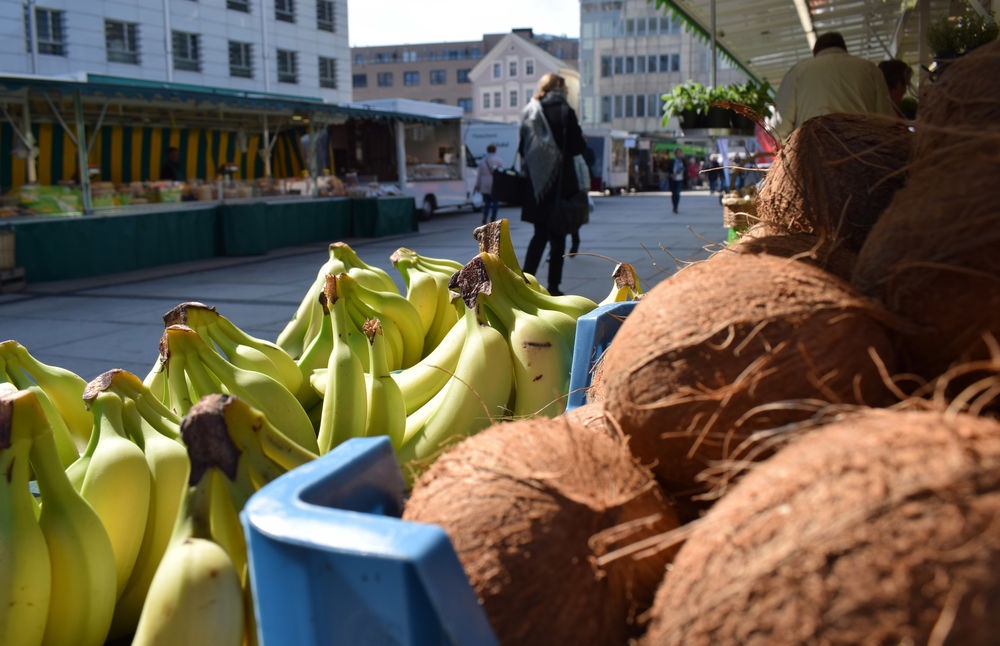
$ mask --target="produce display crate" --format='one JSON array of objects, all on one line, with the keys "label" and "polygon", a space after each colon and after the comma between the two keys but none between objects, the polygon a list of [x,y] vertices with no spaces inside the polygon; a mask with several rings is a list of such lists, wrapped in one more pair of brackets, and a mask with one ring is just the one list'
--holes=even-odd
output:
[{"label": "produce display crate", "polygon": [[492,645],[498,642],[445,532],[438,526],[400,520],[407,488],[388,436],[350,439],[323,456],[289,472],[261,488],[247,503],[240,514],[247,540],[249,569],[259,641],[262,646],[277,644],[315,645],[395,644],[402,645],[449,644]]},{"label": "produce display crate", "polygon": [[598,360],[609,345],[624,320],[636,305],[638,301],[625,301],[603,305],[578,318],[575,338],[567,406],[567,410],[572,410],[586,403],[586,392],[591,383],[593,370]]}]

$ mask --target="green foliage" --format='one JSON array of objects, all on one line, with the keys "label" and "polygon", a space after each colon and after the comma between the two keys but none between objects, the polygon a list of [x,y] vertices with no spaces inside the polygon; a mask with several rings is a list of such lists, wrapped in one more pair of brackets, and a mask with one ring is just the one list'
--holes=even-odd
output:
[{"label": "green foliage", "polygon": [[687,110],[701,113],[707,112],[711,100],[709,90],[702,84],[692,80],[688,80],[673,87],[670,92],[662,95],[663,123],[666,124],[670,117],[679,115]]},{"label": "green foliage", "polygon": [[1000,32],[1000,27],[991,13],[987,19],[967,5],[965,10],[957,15],[943,17],[929,25],[927,31],[928,45],[936,57],[945,58],[961,56],[980,46],[995,40]]},{"label": "green foliage", "polygon": [[686,111],[693,111],[697,113],[707,113],[710,105],[728,102],[745,106],[763,116],[767,114],[772,101],[770,84],[766,81],[759,83],[751,79],[741,84],[734,84],[723,86],[707,87],[691,79],[673,87],[670,92],[662,95],[663,106],[663,121],[664,127],[672,116],[677,116]]}]

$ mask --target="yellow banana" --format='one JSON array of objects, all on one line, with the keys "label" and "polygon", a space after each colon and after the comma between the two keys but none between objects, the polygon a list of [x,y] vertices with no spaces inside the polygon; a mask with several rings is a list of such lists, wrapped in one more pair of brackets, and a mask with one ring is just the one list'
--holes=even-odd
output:
[{"label": "yellow banana", "polygon": [[391,292],[399,294],[399,290],[395,282],[388,272],[376,266],[370,265],[364,262],[350,245],[344,242],[334,242],[329,245],[330,256],[340,261],[345,269],[343,270],[368,288],[374,290]]},{"label": "yellow banana", "polygon": [[41,505],[38,523],[46,540],[51,566],[51,595],[44,639],[44,644],[72,644],[101,646],[106,640],[116,599],[116,561],[111,541],[99,516],[73,487],[59,461],[55,441],[44,414],[33,393],[24,390],[23,400],[16,405],[15,416],[23,415],[33,434],[30,461],[40,491]]},{"label": "yellow banana", "polygon": [[366,378],[367,392],[366,436],[387,435],[395,447],[400,447],[405,429],[406,413],[405,403],[401,389],[390,373],[385,355],[384,340],[378,319],[373,319],[367,322],[365,329],[371,344],[371,360]]},{"label": "yellow banana", "polygon": [[340,277],[328,276],[326,289],[333,335],[333,343],[327,367],[327,380],[318,433],[319,454],[324,454],[348,438],[364,436],[366,425],[367,401],[364,365],[347,343],[346,330],[348,326],[347,303],[339,294]]},{"label": "yellow banana", "polygon": [[131,574],[141,546],[150,504],[151,478],[148,465],[141,449],[127,434],[124,419],[124,402],[118,394],[104,390],[104,383],[109,377],[104,373],[91,382],[84,396],[90,403],[95,419],[91,442],[81,460],[87,461],[80,490],[81,496],[92,506],[104,525],[112,544],[116,566],[116,597],[121,594]]},{"label": "yellow banana", "polygon": [[425,328],[415,307],[403,296],[396,292],[371,290],[348,275],[347,280],[342,280],[340,289],[343,295],[351,301],[355,298],[370,306],[374,315],[368,318],[379,318],[384,331],[389,321],[397,328],[402,336],[403,350],[400,367],[405,368],[419,361],[423,353]]},{"label": "yellow banana", "polygon": [[324,292],[319,300],[323,313],[323,321],[318,331],[313,337],[296,362],[301,373],[310,386],[310,391],[308,395],[304,392],[300,392],[298,399],[307,410],[313,409],[320,401],[322,393],[317,391],[311,379],[316,370],[325,370],[333,344],[333,335],[329,309]]},{"label": "yellow banana", "polygon": [[45,539],[36,519],[33,497],[29,489],[29,457],[32,441],[31,428],[20,420],[21,395],[16,391],[0,395],[0,472],[6,476],[0,479],[0,642],[6,646],[34,646],[41,643],[45,632],[51,593],[51,565]]},{"label": "yellow banana", "polygon": [[7,383],[14,391],[28,389],[33,390],[52,427],[61,463],[66,467],[78,458],[80,453],[86,447],[86,442],[71,433],[64,419],[44,390],[37,386],[16,363],[11,362],[5,365],[5,361],[0,357],[0,383]]},{"label": "yellow banana", "polygon": [[152,393],[155,398],[164,403],[170,400],[170,398],[167,387],[166,368],[162,357],[159,353],[154,364],[142,380],[147,389]]},{"label": "yellow banana", "polygon": [[310,285],[291,318],[279,333],[276,339],[275,343],[295,359],[299,358],[313,335],[320,320],[321,314],[317,300],[322,290],[322,274]]},{"label": "yellow banana", "polygon": [[75,436],[81,444],[86,444],[93,424],[93,417],[82,399],[83,391],[87,384],[86,380],[70,370],[60,367],[46,364],[38,360],[21,344],[9,340],[0,343],[0,359],[6,360],[8,364],[19,366],[47,395],[64,420],[71,434]]},{"label": "yellow banana", "polygon": [[435,318],[438,300],[437,285],[433,274],[417,270],[414,266],[410,250],[401,248],[392,254],[390,260],[403,278],[406,289],[405,297],[414,307],[420,317],[424,330],[429,329]]},{"label": "yellow banana", "polygon": [[464,325],[453,325],[441,342],[426,356],[413,366],[392,373],[394,379],[402,392],[407,415],[411,414],[433,397],[435,393],[441,390],[456,370],[468,328]]},{"label": "yellow banana", "polygon": [[[226,396],[220,404],[226,425],[232,437],[243,437],[245,433],[255,437],[251,442],[258,445],[265,456],[285,471],[293,469],[317,458],[317,454],[303,448],[271,424],[263,413],[238,397]],[[244,451],[251,443],[250,439],[236,442]]]},{"label": "yellow banana", "polygon": [[[378,317],[378,312],[368,304],[356,298],[356,294],[351,298],[346,298],[342,292],[340,298],[346,302],[345,308],[347,316],[348,329],[353,333],[363,336],[362,328],[367,320]],[[402,333],[392,320],[386,320],[383,330],[387,345],[386,349],[387,359],[392,370],[401,369],[404,350],[404,342]],[[370,346],[365,338],[365,347],[362,352],[355,351],[366,370],[370,360],[368,356]],[[337,279],[348,278],[347,274],[340,274]]]},{"label": "yellow banana", "polygon": [[643,293],[639,278],[634,268],[634,266],[628,263],[619,263],[612,273],[612,277],[613,285],[608,295],[598,303],[601,305],[606,305],[611,303],[638,300]]},{"label": "yellow banana", "polygon": [[507,341],[499,331],[486,325],[478,304],[473,303],[459,324],[467,327],[466,337],[455,373],[441,392],[424,405],[434,407],[419,427],[412,427],[408,420],[403,445],[397,454],[401,463],[409,469],[422,467],[432,460],[451,443],[473,434],[491,425],[505,414],[513,383],[513,368]]}]

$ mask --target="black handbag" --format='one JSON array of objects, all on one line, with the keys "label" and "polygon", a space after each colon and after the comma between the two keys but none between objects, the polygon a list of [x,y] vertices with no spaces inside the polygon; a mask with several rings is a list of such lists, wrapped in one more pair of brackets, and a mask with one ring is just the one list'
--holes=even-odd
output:
[{"label": "black handbag", "polygon": [[494,169],[493,176],[492,196],[500,202],[515,206],[521,206],[525,204],[531,189],[530,182],[527,177],[512,169]]},{"label": "black handbag", "polygon": [[589,221],[589,198],[587,192],[580,191],[566,197],[561,197],[557,200],[556,207],[548,221],[548,228],[554,235],[566,235],[572,233]]}]

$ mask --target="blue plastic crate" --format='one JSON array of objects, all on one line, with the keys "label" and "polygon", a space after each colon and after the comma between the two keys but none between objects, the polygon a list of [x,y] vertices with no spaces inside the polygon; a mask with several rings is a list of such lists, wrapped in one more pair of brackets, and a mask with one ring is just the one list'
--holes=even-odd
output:
[{"label": "blue plastic crate", "polygon": [[388,437],[350,439],[327,454],[280,477],[259,490],[246,504],[241,517],[247,539],[250,581],[253,593],[258,635],[261,645],[395,644],[404,645],[453,644],[489,645],[498,643],[445,532],[438,526],[400,520],[406,493],[406,485]]},{"label": "blue plastic crate", "polygon": [[577,323],[567,406],[567,410],[572,410],[586,403],[586,391],[590,385],[594,366],[613,339],[623,321],[636,305],[638,301],[624,301],[601,306],[578,318]]}]

